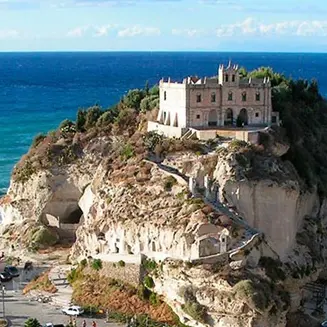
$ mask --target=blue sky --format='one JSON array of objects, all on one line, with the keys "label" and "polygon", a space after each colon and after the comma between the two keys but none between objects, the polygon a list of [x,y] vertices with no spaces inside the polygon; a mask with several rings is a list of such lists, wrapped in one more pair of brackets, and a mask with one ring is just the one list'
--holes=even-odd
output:
[{"label": "blue sky", "polygon": [[279,51],[302,52],[327,52],[327,0],[274,0],[270,1],[258,0],[41,0],[0,0],[0,51],[95,51],[126,50],[131,51],[152,50],[177,51],[182,50],[233,51]]}]

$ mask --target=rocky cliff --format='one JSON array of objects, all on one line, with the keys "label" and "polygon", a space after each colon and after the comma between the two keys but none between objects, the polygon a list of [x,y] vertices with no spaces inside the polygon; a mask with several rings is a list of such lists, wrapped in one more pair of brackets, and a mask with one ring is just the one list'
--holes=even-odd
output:
[{"label": "rocky cliff", "polygon": [[153,274],[154,290],[164,298],[185,324],[192,326],[286,326],[286,314],[299,308],[304,285],[324,274],[327,222],[326,199],[314,184],[310,187],[287,157],[291,147],[278,130],[265,130],[261,146],[252,146],[243,142],[219,139],[205,143],[194,140],[169,140],[143,130],[145,116],[122,105],[114,110],[101,113],[96,107],[79,114],[76,124],[67,122],[54,133],[39,138],[15,168],[7,195],[0,200],[0,214],[2,222],[2,245],[24,244],[32,251],[61,242],[72,242],[71,259],[77,261],[90,256],[117,262],[123,257],[144,256],[155,259],[162,267]]}]

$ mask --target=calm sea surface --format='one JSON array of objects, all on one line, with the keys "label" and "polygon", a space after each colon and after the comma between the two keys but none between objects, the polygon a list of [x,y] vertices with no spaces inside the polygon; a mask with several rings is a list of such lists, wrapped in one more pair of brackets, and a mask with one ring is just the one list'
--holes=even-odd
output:
[{"label": "calm sea surface", "polygon": [[117,102],[128,89],[143,87],[148,79],[150,84],[157,83],[161,77],[171,77],[175,79],[180,79],[188,75],[209,76],[215,75],[219,63],[227,63],[229,59],[251,70],[259,66],[271,66],[275,70],[296,78],[318,79],[322,93],[327,96],[327,54],[247,53],[159,53],[143,52],[133,53],[116,52],[112,53],[0,53],[0,194],[4,192],[9,184],[10,174],[14,165],[28,149],[35,134],[53,129],[65,118],[73,119],[78,108],[85,107],[98,103],[105,108]]}]

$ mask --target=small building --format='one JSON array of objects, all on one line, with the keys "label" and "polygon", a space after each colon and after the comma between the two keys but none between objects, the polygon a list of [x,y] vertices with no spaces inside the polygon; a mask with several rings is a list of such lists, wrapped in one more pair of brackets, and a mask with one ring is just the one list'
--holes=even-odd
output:
[{"label": "small building", "polygon": [[248,126],[251,127],[265,127],[279,123],[278,113],[272,111],[271,92],[271,84],[269,78],[256,79],[252,78],[242,78],[240,74],[238,65],[232,65],[230,61],[229,66],[220,65],[218,71],[218,76],[210,78],[187,77],[181,82],[174,82],[169,78],[166,82],[163,78],[159,83],[160,97],[159,112],[156,121],[152,121],[148,122],[148,131],[156,131],[163,134],[168,137],[182,137],[191,127],[198,130],[205,129],[231,128]]}]

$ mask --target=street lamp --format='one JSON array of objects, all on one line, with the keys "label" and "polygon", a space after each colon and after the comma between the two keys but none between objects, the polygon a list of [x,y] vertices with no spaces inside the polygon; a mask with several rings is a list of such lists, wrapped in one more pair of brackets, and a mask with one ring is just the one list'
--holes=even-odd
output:
[{"label": "street lamp", "polygon": [[5,304],[4,297],[5,287],[6,286],[2,285],[2,297],[3,311],[3,318],[5,318]]}]

